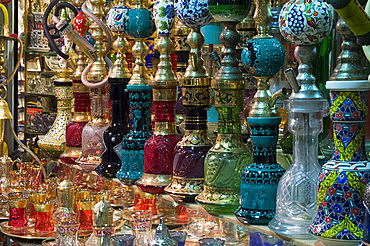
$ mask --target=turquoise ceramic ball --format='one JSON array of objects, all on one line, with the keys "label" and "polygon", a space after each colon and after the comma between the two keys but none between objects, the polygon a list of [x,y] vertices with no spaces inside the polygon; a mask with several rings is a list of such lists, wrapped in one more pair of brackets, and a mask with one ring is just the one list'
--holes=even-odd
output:
[{"label": "turquoise ceramic ball", "polygon": [[273,38],[263,38],[259,39],[251,39],[246,43],[241,55],[241,58],[244,65],[251,73],[254,76],[260,77],[263,76],[273,76],[279,71],[283,64],[285,59],[285,52],[283,47],[280,42]]},{"label": "turquoise ceramic ball", "polygon": [[152,12],[147,9],[143,8],[139,9],[130,9],[125,17],[125,21],[124,26],[126,33],[130,36],[134,38],[145,38],[149,37],[154,34],[156,28],[152,13]]}]

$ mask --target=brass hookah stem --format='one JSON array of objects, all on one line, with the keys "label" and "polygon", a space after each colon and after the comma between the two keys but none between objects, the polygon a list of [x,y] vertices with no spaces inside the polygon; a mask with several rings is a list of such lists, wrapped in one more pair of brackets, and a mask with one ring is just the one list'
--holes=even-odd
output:
[{"label": "brass hookah stem", "polygon": [[197,28],[193,28],[188,37],[187,40],[191,48],[189,56],[189,61],[190,67],[189,65],[185,73],[185,79],[198,78],[207,77],[206,70],[204,66],[204,62],[201,56],[201,48],[204,43],[205,40],[203,35],[200,31],[200,27],[195,27]]},{"label": "brass hookah stem", "polygon": [[[96,22],[92,22],[89,29],[91,33],[92,37],[95,41],[94,47],[95,49],[95,60],[88,74],[87,79],[92,82],[101,81],[106,77],[107,71],[105,64],[104,58],[105,52],[103,44],[104,38],[103,30]],[[102,19],[104,14],[103,10],[103,6],[105,1],[101,0],[90,0],[92,7],[92,12],[97,18]]]},{"label": "brass hookah stem", "polygon": [[255,21],[257,28],[258,35],[254,38],[272,38],[272,36],[268,34],[269,25],[271,21],[272,15],[270,7],[270,0],[257,0],[256,3],[256,10],[253,17]]},{"label": "brass hookah stem", "polygon": [[148,53],[149,53],[149,49],[145,43],[145,38],[136,38],[135,40],[135,44],[132,49],[132,53],[135,58],[135,62],[133,70],[133,75],[130,81],[130,85],[137,85],[148,84],[151,79],[149,73],[149,72],[145,65],[145,58]]}]

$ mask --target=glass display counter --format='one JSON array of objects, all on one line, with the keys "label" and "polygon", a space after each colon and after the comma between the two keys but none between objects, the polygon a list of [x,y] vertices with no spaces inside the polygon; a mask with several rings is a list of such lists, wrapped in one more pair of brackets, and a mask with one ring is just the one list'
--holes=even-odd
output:
[{"label": "glass display counter", "polygon": [[[314,239],[310,240],[299,240],[287,238],[283,238],[269,230],[267,226],[244,225],[239,222],[234,215],[225,215],[213,216],[208,214],[200,205],[193,203],[176,203],[170,195],[153,195],[139,191],[135,186],[131,187],[124,187],[118,179],[109,180],[100,177],[94,172],[87,174],[82,172],[81,168],[77,165],[68,167],[60,163],[57,166],[54,162],[54,166],[49,167],[49,171],[57,173],[59,177],[59,181],[66,179],[73,181],[76,187],[76,200],[81,192],[88,190],[95,193],[109,195],[110,204],[116,211],[121,222],[115,233],[116,235],[125,234],[131,234],[130,221],[130,216],[134,210],[151,210],[153,213],[153,225],[152,229],[153,235],[155,229],[159,223],[159,219],[163,216],[165,225],[172,231],[186,231],[188,235],[186,241],[185,245],[199,245],[198,240],[202,238],[220,238],[225,240],[225,245],[276,246],[289,246],[293,245],[310,246],[324,246]],[[13,241],[22,246],[38,245],[42,245],[42,241],[46,238],[53,238],[53,233],[47,237],[42,237],[35,235],[15,235],[6,230],[4,226],[7,222],[2,222],[1,231],[11,239],[6,241]],[[83,245],[90,246],[96,246],[88,242],[91,232],[85,230],[83,234],[79,232],[79,240]]]}]

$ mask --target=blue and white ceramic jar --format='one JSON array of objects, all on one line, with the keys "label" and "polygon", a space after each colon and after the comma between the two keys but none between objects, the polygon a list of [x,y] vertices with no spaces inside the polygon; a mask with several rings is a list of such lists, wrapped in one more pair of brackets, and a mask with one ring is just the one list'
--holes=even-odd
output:
[{"label": "blue and white ceramic jar", "polygon": [[191,28],[196,28],[204,26],[211,22],[212,18],[210,11],[209,12],[208,0],[175,0],[174,4],[176,13],[180,21],[187,26]]},{"label": "blue and white ceramic jar", "polygon": [[156,2],[153,7],[153,15],[155,19],[155,23],[157,27],[158,33],[160,35],[170,35],[172,31],[174,25],[175,17],[175,12],[174,5],[172,1],[173,0],[162,0]]},{"label": "blue and white ceramic jar", "polygon": [[125,32],[125,27],[124,25],[125,21],[125,17],[127,16],[130,9],[129,7],[125,6],[115,6],[108,12],[107,17],[107,24],[111,31],[115,33],[121,33]]}]

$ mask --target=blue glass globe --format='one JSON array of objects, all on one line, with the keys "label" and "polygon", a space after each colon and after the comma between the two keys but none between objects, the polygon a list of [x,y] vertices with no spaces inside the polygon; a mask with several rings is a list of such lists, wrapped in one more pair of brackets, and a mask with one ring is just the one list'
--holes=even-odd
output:
[{"label": "blue glass globe", "polygon": [[156,28],[152,13],[150,10],[144,8],[140,8],[138,9],[130,9],[125,17],[125,21],[124,25],[126,33],[130,36],[134,38],[145,38],[149,37],[154,34]]}]

